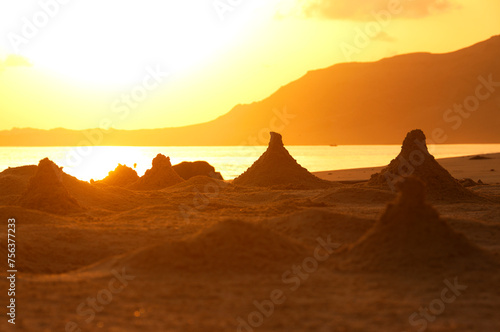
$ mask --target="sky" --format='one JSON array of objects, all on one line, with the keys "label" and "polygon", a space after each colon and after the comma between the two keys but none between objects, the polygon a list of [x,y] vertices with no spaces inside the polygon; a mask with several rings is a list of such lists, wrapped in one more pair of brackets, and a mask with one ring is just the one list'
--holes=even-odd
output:
[{"label": "sky", "polygon": [[382,58],[412,52],[444,53],[466,47],[500,33],[500,2],[496,0],[196,0],[37,0],[7,0],[0,3],[0,130],[28,127],[46,129],[59,128],[82,129],[99,127],[102,119],[111,119],[111,126],[118,129],[134,129],[175,127],[210,121],[228,112],[236,105],[264,99],[282,86],[301,77],[308,71],[350,61],[375,61]]}]

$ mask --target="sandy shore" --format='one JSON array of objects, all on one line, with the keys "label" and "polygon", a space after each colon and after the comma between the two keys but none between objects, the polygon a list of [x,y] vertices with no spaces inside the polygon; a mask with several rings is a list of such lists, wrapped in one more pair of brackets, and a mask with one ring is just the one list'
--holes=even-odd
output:
[{"label": "sandy shore", "polygon": [[[125,186],[130,179],[125,171],[116,171],[115,186],[104,182],[87,183],[66,174],[50,160],[41,160],[39,165],[13,168],[0,172],[0,254],[5,263],[13,245],[7,243],[8,233],[15,234],[15,283],[8,277],[6,264],[0,269],[0,301],[6,307],[12,297],[6,290],[15,287],[15,324],[9,323],[6,314],[0,321],[0,331],[142,332],[147,331],[211,332],[342,331],[439,331],[500,332],[500,322],[497,318],[500,297],[500,185],[478,185],[463,189],[431,159],[426,165],[430,180],[440,181],[424,199],[424,186],[414,179],[399,197],[383,185],[360,183],[331,183],[311,178],[282,147],[276,134],[274,145],[246,175],[253,181],[264,179],[272,184],[267,187],[235,184],[200,175],[174,184],[164,182],[174,177],[168,158],[160,155],[153,160],[151,171],[143,177],[138,190]],[[445,159],[440,161],[457,178],[469,177],[492,183],[500,168],[500,153],[472,161],[467,157]],[[377,168],[324,172],[343,180],[367,179]],[[289,171],[285,184],[273,183]],[[9,230],[7,223],[15,224],[15,233]]]},{"label": "sandy shore", "polygon": [[[470,178],[476,182],[480,180],[487,184],[495,184],[500,183],[500,153],[488,154],[480,155],[489,159],[470,160],[470,158],[475,156],[467,156],[437,159],[440,164],[450,172],[452,176],[458,179]],[[323,179],[333,181],[364,181],[369,179],[371,175],[382,170],[385,166],[374,167],[328,171],[314,172],[315,175]]]}]

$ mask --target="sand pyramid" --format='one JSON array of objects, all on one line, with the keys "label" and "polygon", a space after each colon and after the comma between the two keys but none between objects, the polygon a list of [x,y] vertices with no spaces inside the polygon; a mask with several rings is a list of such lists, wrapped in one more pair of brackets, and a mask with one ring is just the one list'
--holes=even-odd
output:
[{"label": "sand pyramid", "polygon": [[443,220],[439,216],[436,210],[425,202],[425,186],[422,181],[415,177],[409,177],[398,184],[399,195],[394,202],[389,204],[381,217],[371,229],[356,242],[340,253],[344,256],[346,267],[358,269],[384,271],[406,271],[425,270],[431,268],[438,268],[461,267],[482,264],[486,261],[486,253],[474,245],[463,235],[455,231]]},{"label": "sand pyramid", "polygon": [[395,192],[397,183],[403,180],[403,178],[411,175],[419,178],[425,183],[427,192],[433,199],[435,196],[445,199],[453,199],[475,197],[475,195],[460,184],[459,181],[452,177],[450,173],[439,164],[429,152],[426,145],[426,138],[424,134],[421,130],[417,129],[412,131],[407,134],[402,146],[401,151],[397,157],[391,161],[389,165],[380,172],[372,175],[368,183],[370,185],[380,185],[387,186]]},{"label": "sand pyramid", "polygon": [[82,209],[76,200],[69,194],[62,181],[63,175],[63,171],[53,162],[47,158],[39,162],[36,172],[29,182],[28,188],[21,196],[18,201],[18,204],[24,207],[48,212],[58,214],[63,214],[81,211]]},{"label": "sand pyramid", "polygon": [[233,181],[234,184],[245,186],[256,186],[260,187],[280,185],[281,186],[289,186],[295,188],[315,188],[328,186],[328,182],[320,179],[313,175],[306,169],[299,165],[286,149],[283,144],[281,135],[272,131],[268,148],[252,166]]},{"label": "sand pyramid", "polygon": [[130,186],[131,189],[142,190],[156,190],[168,187],[184,181],[173,169],[169,157],[159,154],[152,160],[152,168],[146,171],[144,175],[138,179],[135,183]]},{"label": "sand pyramid", "polygon": [[125,165],[118,164],[115,170],[109,172],[107,177],[100,181],[98,181],[109,185],[124,187],[136,182],[139,178],[135,170]]}]

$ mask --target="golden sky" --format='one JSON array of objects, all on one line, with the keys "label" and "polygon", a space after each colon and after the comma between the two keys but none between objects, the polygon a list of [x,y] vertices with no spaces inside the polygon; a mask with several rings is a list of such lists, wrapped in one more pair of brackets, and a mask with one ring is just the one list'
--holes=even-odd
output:
[{"label": "golden sky", "polygon": [[236,104],[253,102],[267,97],[280,87],[312,70],[347,61],[371,61],[398,54],[420,51],[439,53],[460,49],[500,33],[500,0],[194,0],[108,0],[104,1],[90,0],[32,0],[26,1],[1,1],[0,8],[0,130],[17,127],[86,129],[98,127],[103,118],[112,119],[112,126],[119,129],[136,129],[180,126],[208,121],[226,113]]}]

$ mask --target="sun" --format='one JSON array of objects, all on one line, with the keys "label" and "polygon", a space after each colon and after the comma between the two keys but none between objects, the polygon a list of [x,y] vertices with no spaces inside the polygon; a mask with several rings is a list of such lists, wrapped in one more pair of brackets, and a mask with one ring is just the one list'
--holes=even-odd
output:
[{"label": "sun", "polygon": [[[209,1],[204,4],[193,1],[167,1],[154,0],[146,2],[130,2],[108,1],[95,4],[91,1],[60,7],[51,18],[47,12],[48,22],[41,25],[39,15],[47,11],[43,6],[26,17],[25,25],[31,26],[36,32],[26,38],[23,32],[32,31],[24,26],[18,28],[18,35],[26,41],[18,45],[20,54],[28,58],[37,66],[76,80],[94,85],[119,85],[134,84],[143,77],[145,66],[161,66],[165,70],[180,73],[209,61],[241,34],[244,29],[248,27],[254,11],[248,9],[248,5],[237,7],[234,2],[222,16],[220,11]],[[264,1],[256,1],[256,5],[262,5]]]},{"label": "sun", "polygon": [[110,171],[114,170],[119,163],[135,169],[139,175],[142,175],[148,167],[148,163],[143,161],[146,159],[140,149],[135,149],[124,146],[89,146],[87,147],[72,147],[66,154],[65,159],[59,161],[65,172],[83,181],[100,180],[106,177]]}]

